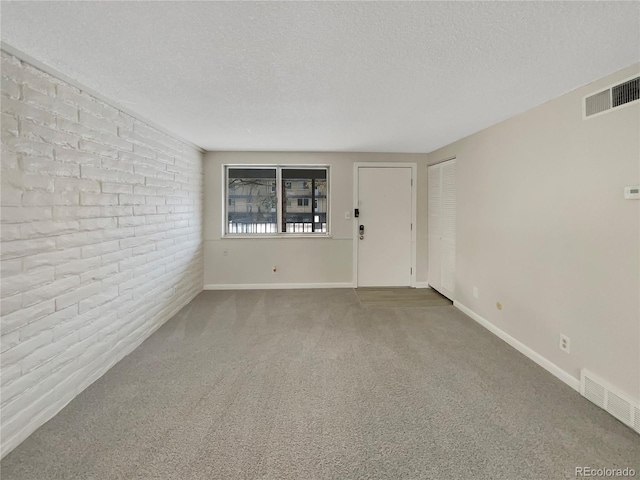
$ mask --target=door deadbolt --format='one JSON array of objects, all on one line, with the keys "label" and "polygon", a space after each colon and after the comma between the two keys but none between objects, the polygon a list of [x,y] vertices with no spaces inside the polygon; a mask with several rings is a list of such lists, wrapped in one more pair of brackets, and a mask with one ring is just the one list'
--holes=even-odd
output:
[{"label": "door deadbolt", "polygon": [[364,238],[364,229],[365,231],[364,225],[360,225],[359,228],[359,234],[360,240],[363,240]]}]

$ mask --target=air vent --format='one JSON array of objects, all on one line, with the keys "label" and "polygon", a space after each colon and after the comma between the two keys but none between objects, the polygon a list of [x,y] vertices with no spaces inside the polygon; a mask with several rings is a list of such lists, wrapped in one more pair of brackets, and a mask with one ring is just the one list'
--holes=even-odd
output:
[{"label": "air vent", "polygon": [[601,385],[595,382],[590,378],[585,376],[583,383],[583,395],[588,399],[601,408],[605,408],[605,388]]},{"label": "air vent", "polygon": [[614,416],[623,422],[629,425],[633,425],[631,416],[633,415],[631,403],[610,391],[608,393],[607,410]]},{"label": "air vent", "polygon": [[640,405],[598,377],[588,371],[583,369],[581,372],[581,394],[586,398],[605,410],[619,420],[632,428],[640,434]]},{"label": "air vent", "polygon": [[616,109],[632,102],[640,100],[640,77],[636,77],[610,87],[604,90],[588,96],[584,97],[584,102],[583,111],[585,119],[601,113]]},{"label": "air vent", "polygon": [[599,93],[586,98],[585,101],[585,112],[587,117],[611,109],[611,90],[609,89]]},{"label": "air vent", "polygon": [[639,86],[640,88],[640,77],[638,77],[629,81],[616,86],[612,88],[612,102],[614,108],[639,99],[640,95]]}]

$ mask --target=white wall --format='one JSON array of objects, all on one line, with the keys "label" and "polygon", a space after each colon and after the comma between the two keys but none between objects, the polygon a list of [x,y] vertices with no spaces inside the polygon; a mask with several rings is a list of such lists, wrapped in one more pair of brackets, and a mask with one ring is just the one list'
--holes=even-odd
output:
[{"label": "white wall", "polygon": [[[353,162],[418,162],[418,219],[423,214],[426,229],[426,154],[350,153],[210,152],[205,155],[205,286],[272,284],[352,284],[353,219],[345,220],[344,212],[353,212]],[[331,238],[222,238],[222,166],[226,164],[321,164],[330,166]],[[417,264],[417,282],[426,282],[426,231],[418,229],[417,234],[418,249]],[[278,265],[278,273],[274,275],[271,268]]]},{"label": "white wall", "polygon": [[[580,367],[589,369],[636,399],[640,399],[640,235],[640,201],[623,200],[623,186],[640,184],[640,107],[637,103],[586,121],[582,119],[582,96],[639,73],[637,64],[429,154],[430,164],[452,156],[457,156],[457,233],[456,300],[573,376],[578,378]],[[571,337],[571,352],[568,356],[558,348],[560,333]],[[471,293],[475,285],[480,290],[476,300]],[[496,301],[503,303],[504,310],[497,311]]]},{"label": "white wall", "polygon": [[2,295],[1,309],[2,455],[6,454],[147,337],[202,290],[202,155],[199,151],[152,128],[60,80],[2,53]]}]

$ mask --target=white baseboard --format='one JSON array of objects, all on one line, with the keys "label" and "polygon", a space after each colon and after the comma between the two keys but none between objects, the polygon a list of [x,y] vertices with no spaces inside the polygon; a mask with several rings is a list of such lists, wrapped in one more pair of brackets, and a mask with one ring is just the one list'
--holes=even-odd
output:
[{"label": "white baseboard", "polygon": [[416,282],[415,284],[415,288],[422,289],[427,288],[431,288],[428,283],[429,282]]},{"label": "white baseboard", "polygon": [[204,285],[204,290],[255,290],[278,289],[320,289],[343,288],[355,288],[352,283],[344,282],[346,283],[276,283],[268,284],[264,283],[260,284],[208,284]]},{"label": "white baseboard", "polygon": [[575,390],[580,392],[580,380],[574,377],[547,359],[499,328],[457,301],[454,301],[454,306],[498,337],[527,357],[545,369],[559,379]]}]

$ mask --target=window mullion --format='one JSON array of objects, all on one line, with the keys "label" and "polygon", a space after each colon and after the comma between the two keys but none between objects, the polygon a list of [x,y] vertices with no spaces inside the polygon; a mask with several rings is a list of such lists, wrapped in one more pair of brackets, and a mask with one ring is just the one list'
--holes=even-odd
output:
[{"label": "window mullion", "polygon": [[284,193],[282,190],[283,184],[282,180],[281,167],[276,167],[276,181],[277,203],[277,233],[284,233],[283,225],[283,221],[284,215],[283,216],[285,198]]},{"label": "window mullion", "polygon": [[225,165],[224,170],[224,182],[223,186],[224,194],[223,206],[224,230],[224,234],[229,234],[229,220],[228,222],[229,214],[229,191],[228,187],[229,177],[229,167]]},{"label": "window mullion", "polygon": [[315,233],[315,199],[316,201],[315,192],[315,178],[312,178],[311,183],[311,229],[312,233]]}]

